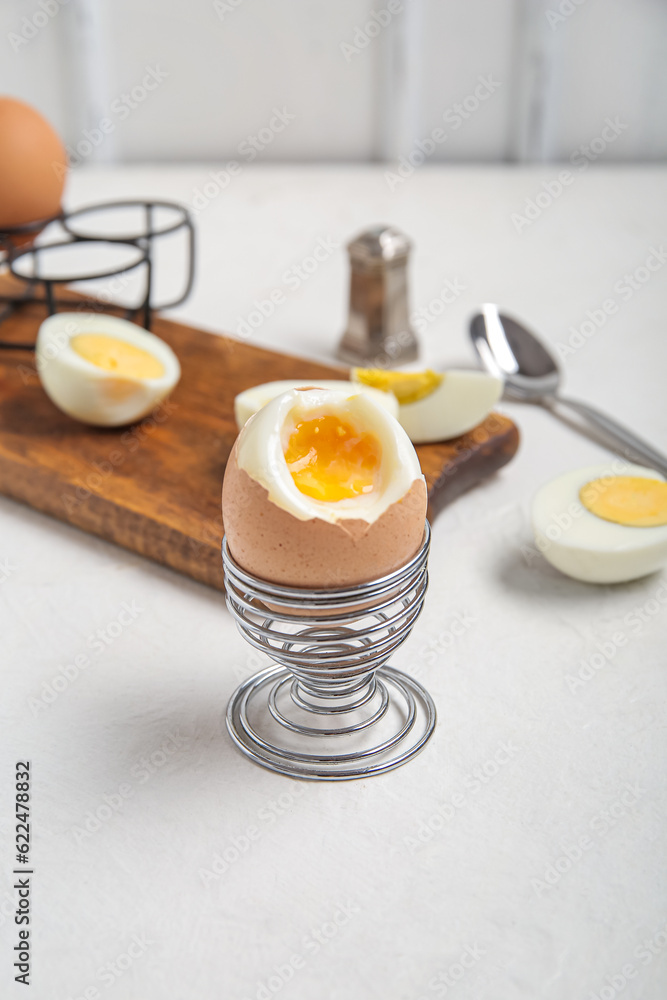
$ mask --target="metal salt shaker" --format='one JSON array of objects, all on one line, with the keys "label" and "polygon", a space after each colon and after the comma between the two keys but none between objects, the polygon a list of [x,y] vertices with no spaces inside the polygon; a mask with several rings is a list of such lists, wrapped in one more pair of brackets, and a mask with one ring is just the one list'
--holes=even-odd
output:
[{"label": "metal salt shaker", "polygon": [[409,322],[407,267],[411,243],[403,233],[391,226],[377,226],[361,233],[348,244],[351,270],[349,314],[348,325],[338,349],[338,357],[351,364],[370,367],[390,367],[416,360],[418,353],[418,342]]}]

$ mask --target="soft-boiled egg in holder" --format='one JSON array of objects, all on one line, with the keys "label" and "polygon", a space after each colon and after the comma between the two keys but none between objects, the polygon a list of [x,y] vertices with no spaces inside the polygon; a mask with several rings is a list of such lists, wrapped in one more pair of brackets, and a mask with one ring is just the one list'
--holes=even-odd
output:
[{"label": "soft-boiled egg in holder", "polygon": [[400,766],[421,751],[434,731],[437,711],[429,694],[415,679],[387,664],[389,657],[406,640],[422,607],[426,591],[429,538],[426,483],[409,437],[382,401],[341,381],[332,387],[293,388],[267,402],[243,426],[226,467],[223,489],[223,559],[227,605],[241,633],[253,647],[268,653],[275,664],[246,679],[230,698],[226,719],[228,731],[239,749],[252,760],[273,771],[312,780],[362,779]]},{"label": "soft-boiled egg in holder", "polygon": [[42,386],[53,403],[70,416],[88,424],[111,427],[128,424],[147,416],[178,384],[181,372],[179,361],[173,351],[163,340],[133,323],[107,314],[76,312],[63,312],[51,316],[43,322],[39,330],[36,347],[36,364]]},{"label": "soft-boiled egg in holder", "polygon": [[537,546],[548,561],[562,572],[578,580],[595,583],[617,583],[636,579],[656,571],[667,563],[667,483],[656,471],[628,463],[619,475],[611,473],[609,465],[591,466],[565,473],[542,487],[533,499],[532,524]]},{"label": "soft-boiled egg in holder", "polygon": [[224,525],[230,552],[244,570],[279,585],[323,588],[364,583],[397,570],[414,556],[422,543],[427,507],[427,489],[416,452],[402,427],[383,405],[364,392],[348,390],[343,382],[332,388],[292,389],[271,400],[245,423],[226,466],[223,490]]}]

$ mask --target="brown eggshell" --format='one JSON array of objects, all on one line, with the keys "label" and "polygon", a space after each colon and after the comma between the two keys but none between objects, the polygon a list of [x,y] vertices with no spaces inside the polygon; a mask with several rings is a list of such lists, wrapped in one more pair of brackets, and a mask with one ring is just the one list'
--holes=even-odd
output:
[{"label": "brown eggshell", "polygon": [[15,227],[49,218],[59,213],[67,169],[67,155],[62,142],[48,121],[32,107],[14,98],[0,96],[0,227]]},{"label": "brown eggshell", "polygon": [[422,542],[427,504],[426,485],[422,479],[415,480],[403,500],[391,505],[373,524],[361,519],[346,519],[334,524],[315,517],[306,521],[300,520],[272,502],[266,489],[238,466],[236,444],[228,461],[224,479],[222,498],[224,527],[230,551],[239,566],[259,578],[282,585],[312,588],[336,588],[368,582],[398,569],[416,554]]}]

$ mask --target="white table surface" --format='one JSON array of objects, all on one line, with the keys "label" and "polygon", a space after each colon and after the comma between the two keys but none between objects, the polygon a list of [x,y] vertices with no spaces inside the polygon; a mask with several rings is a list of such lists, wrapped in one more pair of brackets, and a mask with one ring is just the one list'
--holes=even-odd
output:
[{"label": "white table surface", "polygon": [[[2,995],[48,1000],[97,996],[117,1000],[246,1000],[269,997],[404,1000],[441,996],[495,1000],[662,999],[667,991],[667,896],[665,889],[666,575],[624,585],[591,587],[563,577],[530,551],[529,505],[536,487],[564,470],[607,460],[608,453],[536,408],[503,404],[522,430],[521,452],[498,476],[445,509],[434,526],[429,593],[424,615],[393,663],[414,672],[431,691],[440,715],[436,733],[422,756],[392,774],[350,783],[300,783],[256,768],[235,750],[223,729],[222,713],[233,688],[260,662],[236,632],[219,593],[5,499],[0,499],[0,556],[8,566],[0,586],[3,662],[1,794],[3,865],[0,886]],[[466,331],[468,317],[482,301],[499,301],[557,346],[610,296],[621,306],[599,331],[566,358],[568,390],[615,414],[663,449],[667,446],[666,266],[628,298],[613,287],[667,239],[666,169],[590,169],[519,235],[510,219],[559,169],[425,168],[392,192],[380,168],[248,167],[198,216],[198,276],[193,296],[176,314],[216,331],[229,330],[277,286],[287,299],[254,336],[256,343],[330,359],[345,321],[347,291],[346,240],[371,223],[388,220],[416,241],[411,268],[412,305],[424,306],[455,278],[466,288],[421,335],[424,361],[436,366],[474,362]],[[12,981],[13,770],[24,757],[33,765],[33,985],[29,994]],[[217,166],[79,171],[69,181],[68,206],[121,196],[160,196],[188,201]],[[285,287],[283,273],[308,255],[321,236],[341,245],[297,291]],[[573,692],[567,680],[620,630],[629,641]],[[92,663],[48,705],[37,701],[53,679],[82,652]],[[101,653],[89,645],[132,602],[140,612]],[[460,637],[449,632],[457,615],[468,623]],[[224,871],[215,875],[216,855],[234,859]]]}]

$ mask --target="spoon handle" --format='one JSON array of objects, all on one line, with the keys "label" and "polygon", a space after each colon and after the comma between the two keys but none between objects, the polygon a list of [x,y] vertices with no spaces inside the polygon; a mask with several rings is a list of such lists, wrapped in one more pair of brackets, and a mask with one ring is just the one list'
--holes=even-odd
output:
[{"label": "spoon handle", "polygon": [[667,477],[667,456],[657,450],[615,420],[591,406],[582,402],[558,395],[553,401],[568,407],[582,417],[592,426],[607,435],[620,449],[623,455],[628,449],[649,466]]}]

